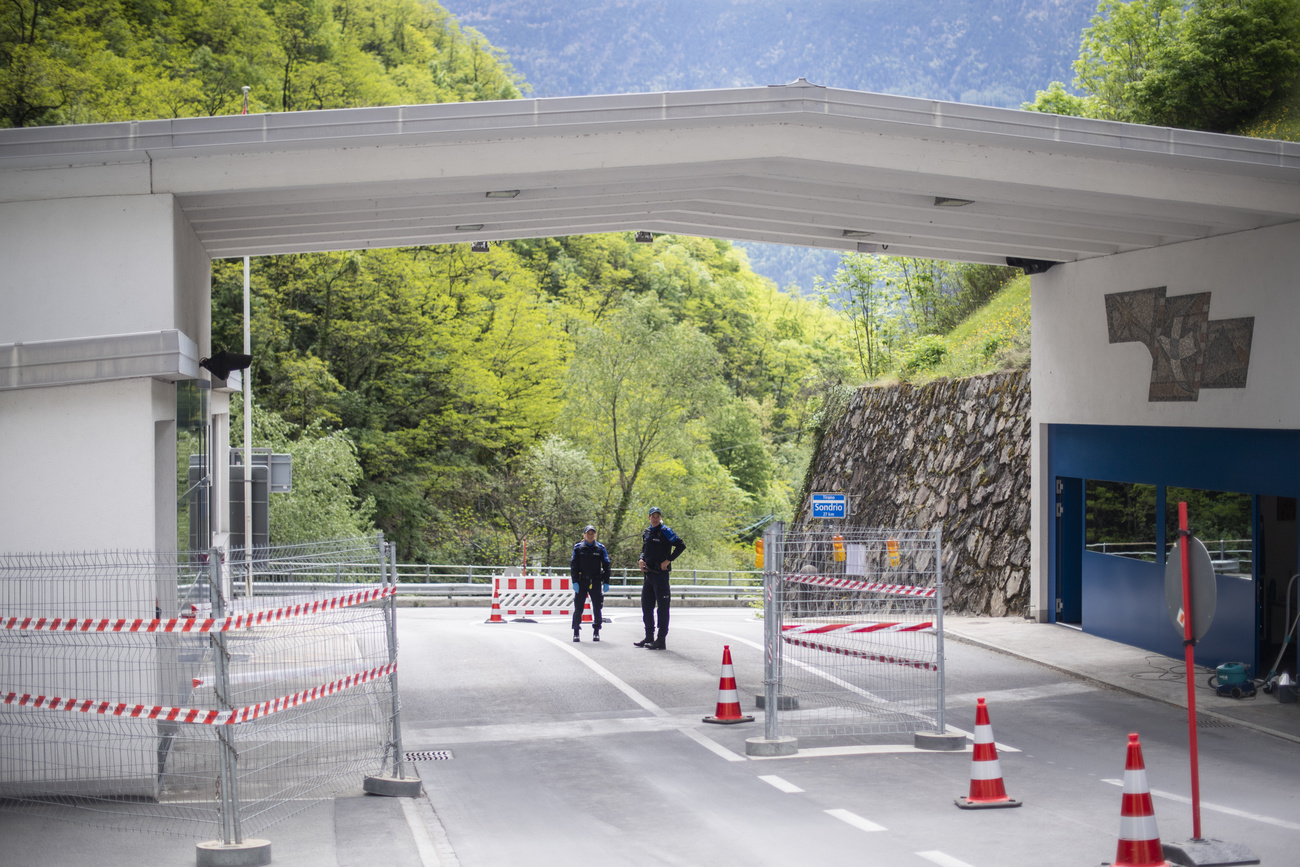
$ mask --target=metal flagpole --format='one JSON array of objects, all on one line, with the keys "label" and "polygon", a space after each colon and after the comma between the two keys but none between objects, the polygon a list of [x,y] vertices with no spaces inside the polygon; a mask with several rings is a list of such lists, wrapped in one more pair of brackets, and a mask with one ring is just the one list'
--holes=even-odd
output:
[{"label": "metal flagpole", "polygon": [[[253,575],[252,552],[253,545],[252,452],[252,423],[251,374],[251,365],[243,371],[243,383],[244,491],[244,546],[246,583],[245,596],[251,599],[253,592]],[[251,356],[250,258],[245,255],[243,266],[243,353]],[[247,88],[245,88],[245,111],[247,98]]]}]

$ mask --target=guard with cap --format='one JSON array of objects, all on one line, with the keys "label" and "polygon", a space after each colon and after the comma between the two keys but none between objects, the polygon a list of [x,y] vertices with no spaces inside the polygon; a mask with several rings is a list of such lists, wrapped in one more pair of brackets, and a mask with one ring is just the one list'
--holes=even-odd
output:
[{"label": "guard with cap", "polygon": [[[652,506],[649,511],[650,526],[643,532],[643,544],[638,564],[644,575],[641,599],[645,637],[633,646],[662,650],[666,649],[666,636],[669,624],[671,562],[679,556],[687,545],[667,525],[663,524],[660,509]],[[658,617],[658,634],[655,636],[656,610]]]},{"label": "guard with cap", "polygon": [[596,529],[594,525],[586,525],[583,539],[574,546],[570,564],[572,585],[575,592],[575,601],[572,619],[573,641],[579,643],[581,620],[586,601],[590,596],[593,612],[593,641],[598,642],[602,621],[603,592],[607,591],[611,565],[609,556],[604,545],[596,540]]}]

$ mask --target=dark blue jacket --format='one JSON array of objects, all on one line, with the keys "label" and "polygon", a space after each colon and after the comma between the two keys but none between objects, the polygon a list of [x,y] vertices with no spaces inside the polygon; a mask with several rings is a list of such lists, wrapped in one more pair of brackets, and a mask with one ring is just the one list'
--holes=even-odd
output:
[{"label": "dark blue jacket", "polygon": [[656,527],[651,525],[643,533],[643,544],[639,560],[645,561],[648,571],[670,571],[671,565],[665,570],[661,565],[664,560],[673,561],[684,551],[686,544],[666,525],[661,523]]},{"label": "dark blue jacket", "polygon": [[576,582],[582,577],[594,580],[598,580],[602,583],[608,582],[610,574],[611,562],[605,546],[599,542],[587,543],[585,539],[575,544],[571,560],[571,579]]}]

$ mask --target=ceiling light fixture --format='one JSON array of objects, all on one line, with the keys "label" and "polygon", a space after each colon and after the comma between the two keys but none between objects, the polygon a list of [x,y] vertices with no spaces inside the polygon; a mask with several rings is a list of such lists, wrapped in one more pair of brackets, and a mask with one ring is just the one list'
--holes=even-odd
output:
[{"label": "ceiling light fixture", "polygon": [[520,190],[497,190],[495,191],[488,191],[486,194],[486,198],[501,198],[505,199],[514,198],[520,194]]},{"label": "ceiling light fixture", "polygon": [[846,238],[864,238],[873,236],[875,233],[870,231],[860,230],[844,229],[842,232],[842,236]]},{"label": "ceiling light fixture", "polygon": [[464,224],[455,226],[455,231],[479,231],[484,228],[484,224]]},{"label": "ceiling light fixture", "polygon": [[973,203],[973,200],[969,200],[957,198],[935,196],[933,204],[938,207],[962,207]]}]

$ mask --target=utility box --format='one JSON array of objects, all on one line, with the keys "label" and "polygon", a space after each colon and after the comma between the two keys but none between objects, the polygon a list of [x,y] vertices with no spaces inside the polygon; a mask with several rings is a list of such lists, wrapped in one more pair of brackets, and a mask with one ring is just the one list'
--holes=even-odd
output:
[{"label": "utility box", "polygon": [[[265,448],[252,450],[252,543],[254,548],[269,546],[269,495],[273,493],[287,493],[292,491],[292,454],[275,454]],[[206,476],[206,464],[204,455],[191,455],[188,468],[189,508],[189,534],[190,550],[205,551],[209,544],[209,508],[208,485],[203,483]],[[244,548],[244,482],[243,449],[232,448],[229,453],[230,544],[232,548]]]}]

